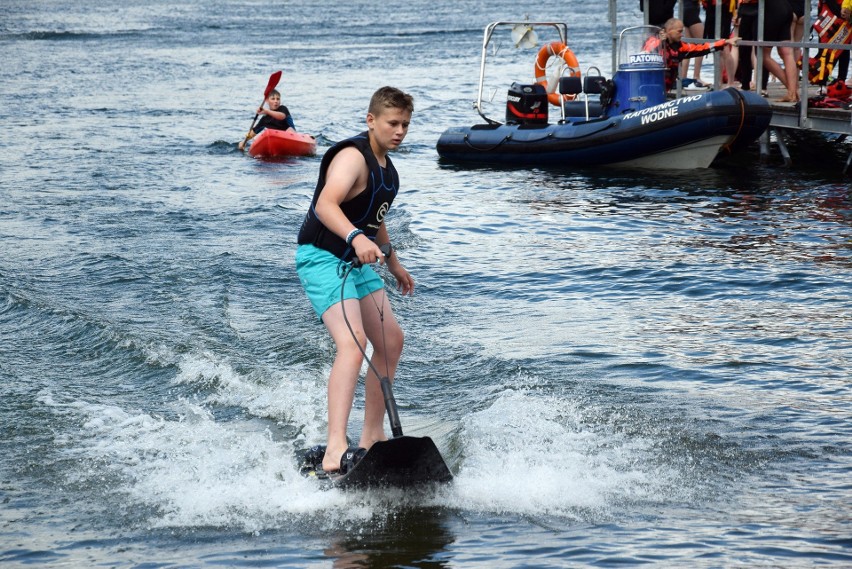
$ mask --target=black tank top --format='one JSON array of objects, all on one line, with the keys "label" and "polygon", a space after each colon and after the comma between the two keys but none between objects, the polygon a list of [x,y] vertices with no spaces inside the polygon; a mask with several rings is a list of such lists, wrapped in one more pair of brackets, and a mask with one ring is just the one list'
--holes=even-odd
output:
[{"label": "black tank top", "polygon": [[297,240],[299,244],[311,244],[328,251],[343,260],[349,260],[355,251],[341,238],[326,228],[316,215],[315,208],[320,194],[325,185],[326,174],[330,163],[340,150],[349,146],[355,146],[364,156],[369,172],[366,189],[350,200],[343,202],[341,208],[346,217],[371,240],[375,240],[377,232],[399,189],[399,179],[390,157],[386,157],[387,167],[382,169],[371,149],[367,131],[356,136],[340,142],[327,151],[321,162],[319,177],[311,205],[300,229]]}]

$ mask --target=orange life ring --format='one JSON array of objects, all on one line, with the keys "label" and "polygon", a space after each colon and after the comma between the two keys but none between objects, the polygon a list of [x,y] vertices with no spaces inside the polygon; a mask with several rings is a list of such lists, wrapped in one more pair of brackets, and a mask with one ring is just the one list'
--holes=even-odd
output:
[{"label": "orange life ring", "polygon": [[[543,46],[538,53],[535,64],[535,82],[548,88],[548,83],[546,73],[546,65],[551,56],[561,57],[570,70],[570,76],[581,77],[581,72],[577,58],[571,50],[564,44],[560,42],[552,42]],[[575,99],[576,95],[563,94],[563,95],[553,92],[548,92],[548,99],[551,104],[557,106],[561,106],[562,101]]]}]

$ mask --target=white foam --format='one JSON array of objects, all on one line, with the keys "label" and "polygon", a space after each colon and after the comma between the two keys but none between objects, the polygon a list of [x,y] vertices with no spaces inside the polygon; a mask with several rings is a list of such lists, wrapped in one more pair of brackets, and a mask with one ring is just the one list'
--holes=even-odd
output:
[{"label": "white foam", "polygon": [[220,422],[204,407],[184,401],[175,403],[177,418],[169,419],[113,406],[83,402],[59,403],[48,393],[39,400],[63,413],[78,415],[81,421],[80,432],[66,437],[63,443],[82,468],[68,476],[78,482],[115,484],[107,493],[122,498],[124,508],[152,512],[143,524],[153,527],[235,526],[247,531],[258,531],[297,518],[320,516],[329,510],[335,511],[335,518],[361,518],[372,515],[368,507],[343,507],[348,498],[342,493],[321,491],[317,483],[299,475],[290,446],[273,440],[268,431],[251,421]]},{"label": "white foam", "polygon": [[180,371],[174,380],[176,384],[188,384],[216,388],[202,401],[207,406],[225,405],[243,408],[251,415],[286,422],[303,428],[302,435],[305,441],[311,443],[324,440],[324,431],[326,403],[326,369],[319,374],[295,367],[290,368],[286,376],[272,371],[262,377],[258,371],[249,377],[237,373],[230,364],[210,354],[186,354],[178,363]]},{"label": "white foam", "polygon": [[666,477],[653,462],[652,442],[635,435],[629,437],[606,430],[598,430],[583,421],[587,413],[571,401],[519,391],[504,392],[489,408],[468,416],[463,423],[464,460],[455,482],[456,506],[479,511],[561,516],[572,518],[592,512],[596,515],[606,515],[614,506],[660,493]]},{"label": "white foam", "polygon": [[[202,354],[182,357],[174,383],[206,386],[205,396],[196,400],[177,400],[163,417],[147,411],[84,401],[61,402],[47,392],[39,400],[59,414],[71,415],[80,429],[64,429],[59,443],[82,467],[68,476],[84,484],[112,484],[109,492],[146,515],[143,524],[152,527],[233,526],[250,532],[305,520],[331,526],[372,517],[380,510],[398,507],[409,497],[401,493],[355,494],[321,490],[316,482],[300,476],[292,454],[301,441],[283,440],[269,419],[287,420],[313,431],[297,435],[301,438],[322,437],[325,426],[316,413],[325,411],[325,378],[296,369],[286,377],[248,378],[235,371],[227,362]],[[412,434],[433,436],[441,448],[449,437],[462,457],[454,483],[427,500],[429,505],[474,511],[567,517],[603,517],[620,504],[663,497],[673,475],[654,459],[654,443],[640,433],[621,434],[608,425],[588,420],[594,410],[580,403],[517,388],[500,393],[489,407],[469,415],[454,430],[449,422],[411,417]],[[224,406],[237,406],[247,411],[222,420],[214,414]]]}]

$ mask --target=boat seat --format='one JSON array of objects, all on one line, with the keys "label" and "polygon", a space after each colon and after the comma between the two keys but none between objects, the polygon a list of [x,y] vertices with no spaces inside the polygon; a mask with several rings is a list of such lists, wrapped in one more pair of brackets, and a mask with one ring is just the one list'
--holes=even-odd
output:
[{"label": "boat seat", "polygon": [[587,75],[583,77],[560,77],[559,92],[563,94],[572,94],[577,96],[571,101],[564,101],[562,105],[562,113],[563,119],[570,117],[583,117],[587,120],[602,116],[604,105],[598,100],[590,100],[589,95],[601,95],[606,85],[606,79],[600,75]]},{"label": "boat seat", "polygon": [[565,95],[579,95],[583,90],[581,79],[580,77],[570,76],[561,76],[558,85],[558,93]]},{"label": "boat seat", "polygon": [[606,81],[606,79],[602,76],[594,76],[588,75],[583,78],[584,82],[583,85],[583,92],[586,94],[600,94]]}]

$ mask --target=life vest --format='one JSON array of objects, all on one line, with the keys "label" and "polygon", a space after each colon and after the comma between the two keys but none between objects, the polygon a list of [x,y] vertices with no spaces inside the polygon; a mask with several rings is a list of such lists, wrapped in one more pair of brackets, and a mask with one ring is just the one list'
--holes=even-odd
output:
[{"label": "life vest", "polygon": [[326,228],[318,218],[315,209],[319,196],[325,185],[327,170],[333,158],[343,149],[350,146],[356,147],[364,156],[369,172],[367,186],[364,191],[339,206],[348,219],[370,239],[374,240],[383,220],[399,189],[399,177],[390,157],[386,157],[387,168],[381,167],[371,149],[367,131],[356,136],[340,142],[327,151],[322,160],[319,177],[311,204],[299,232],[297,240],[298,244],[311,244],[328,251],[343,260],[349,260],[354,250],[343,239]]},{"label": "life vest", "polygon": [[285,113],[285,119],[277,119],[269,115],[263,115],[253,129],[257,135],[258,133],[267,128],[284,131],[290,129],[296,130],[294,122],[288,108],[284,105],[280,105],[274,111]]},{"label": "life vest", "polygon": [[[852,40],[852,24],[840,18],[840,8],[836,2],[826,2],[819,3],[819,14],[812,27],[820,43],[849,44]],[[829,80],[834,67],[843,50],[826,47],[818,50],[815,55],[809,58],[809,70],[808,77],[811,84],[825,85]]]},{"label": "life vest", "polygon": [[841,99],[849,102],[852,97],[852,89],[846,84],[845,80],[840,79],[836,79],[827,85],[826,90],[826,95],[837,99]]}]

